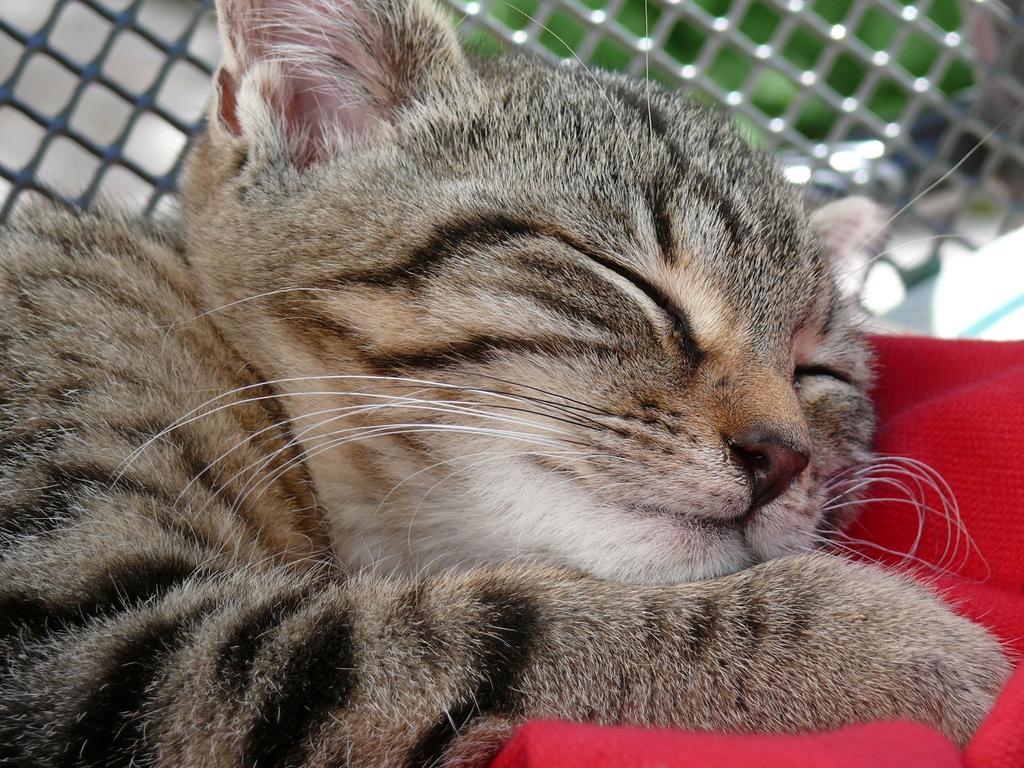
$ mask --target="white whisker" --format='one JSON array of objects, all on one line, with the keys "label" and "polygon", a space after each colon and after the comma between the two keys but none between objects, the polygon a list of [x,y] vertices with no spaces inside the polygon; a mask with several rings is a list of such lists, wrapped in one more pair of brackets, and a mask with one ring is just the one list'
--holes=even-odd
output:
[{"label": "white whisker", "polygon": [[[934,514],[944,522],[946,529],[946,543],[937,563],[932,565],[945,571],[952,569],[959,571],[966,567],[973,553],[981,563],[986,572],[985,579],[989,577],[991,570],[986,559],[969,532],[960,512],[951,488],[936,470],[920,460],[901,456],[881,455],[868,462],[852,466],[830,478],[822,486],[832,494],[822,508],[827,511],[879,501],[913,505],[918,512],[919,522],[917,534],[908,554],[912,556],[916,553],[923,538],[926,514]],[[863,499],[843,501],[866,487],[891,486],[907,496],[903,499],[867,497]],[[927,503],[927,491],[934,493],[942,508],[937,509]]]},{"label": "white whisker", "polygon": [[311,287],[291,287],[273,290],[249,296],[206,310],[187,319],[178,321],[162,327],[170,331],[175,328],[241,304],[275,295],[294,292],[337,293],[334,289]]},{"label": "white whisker", "polygon": [[[274,385],[315,381],[356,380],[404,384],[477,394],[523,405],[523,399],[511,394],[435,381],[406,377],[359,374],[332,374],[278,378],[242,386],[219,394],[198,405],[132,451],[120,464],[114,478],[114,482],[120,479],[128,468],[148,446],[175,430],[204,417],[231,407],[280,397],[319,396],[343,396],[349,393],[332,391],[316,391],[276,393],[225,403],[207,411],[203,409],[225,398],[245,392]],[[384,396],[365,393],[361,393],[365,396]],[[558,405],[550,402],[545,404],[553,407]]]},{"label": "white whisker", "polygon": [[[236,504],[237,508],[250,494],[261,487],[268,487],[290,468],[292,463],[303,460],[307,461],[327,450],[351,443],[375,438],[390,437],[403,434],[438,433],[470,434],[494,437],[561,448],[561,443],[525,433],[516,433],[511,431],[470,427],[460,425],[416,424],[393,424],[365,428],[365,432],[361,434],[329,438],[325,444],[316,446],[313,451],[305,450],[301,458],[293,460],[254,486],[246,485],[243,495]],[[318,437],[323,438],[331,437],[329,433]],[[338,432],[351,432],[350,428]]]},{"label": "white whisker", "polygon": [[627,145],[630,144],[628,136],[620,120],[614,105],[608,96],[605,88],[592,71],[582,60],[568,43],[556,33],[527,12],[512,4],[511,9],[517,11],[557,40],[563,45],[580,65],[597,86],[603,97],[611,109],[612,116]]},{"label": "white whisker", "polygon": [[870,243],[891,225],[893,221],[905,212],[954,173],[1012,118],[1016,116],[1024,107],[1024,101],[1007,114],[994,126],[967,152],[948,170],[894,213],[891,217],[859,242],[852,252],[858,251]]},{"label": "white whisker", "polygon": [[[278,455],[301,444],[302,438],[310,432],[342,419],[389,409],[399,409],[403,411],[424,411],[444,413],[471,414],[488,420],[537,428],[558,436],[571,435],[564,430],[539,424],[525,419],[494,414],[476,409],[460,407],[452,407],[451,401],[431,401],[405,397],[381,396],[398,402],[375,403],[326,409],[316,412],[326,414],[331,413],[338,414],[306,427],[299,432],[285,445],[267,455],[254,471],[259,472],[273,461]],[[314,440],[350,432],[379,427],[381,425],[361,425],[361,426],[332,431],[309,439]],[[255,463],[249,465],[229,479],[228,484],[234,481],[242,473],[254,469]],[[580,441],[559,437],[561,443],[585,445]],[[422,426],[433,425],[443,426],[433,422],[421,422]]]}]

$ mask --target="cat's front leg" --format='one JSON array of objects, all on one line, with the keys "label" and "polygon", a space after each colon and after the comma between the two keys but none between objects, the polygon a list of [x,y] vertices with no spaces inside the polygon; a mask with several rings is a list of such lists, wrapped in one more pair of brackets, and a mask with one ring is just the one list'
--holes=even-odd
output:
[{"label": "cat's front leg", "polygon": [[[313,582],[256,566],[214,573],[160,553],[140,553],[130,561],[141,575],[132,592],[110,591],[108,602],[81,603],[75,568],[45,588],[22,585],[4,596],[15,606],[3,641],[12,674],[0,679],[0,752],[18,764],[94,766],[133,763],[177,768],[252,765],[400,767],[478,765],[494,754],[512,727],[532,717],[729,731],[806,732],[878,719],[909,718],[938,727],[959,744],[968,740],[1010,671],[997,643],[979,627],[954,615],[929,592],[890,574],[823,556],[780,559],[721,579],[674,586],[642,587],[593,580],[557,569],[506,567],[412,581],[364,576]],[[87,615],[65,606],[92,605]]]},{"label": "cat's front leg", "polygon": [[[673,587],[627,589],[593,582],[546,583],[539,599],[537,582],[527,584],[510,575],[501,590],[516,619],[495,630],[508,644],[508,653],[494,656],[477,692],[447,708],[444,717],[419,735],[413,753],[425,765],[476,765],[501,744],[516,724],[533,717],[666,726],[735,732],[799,732],[824,730],[872,720],[909,719],[935,726],[960,745],[968,741],[1010,672],[999,645],[982,628],[952,613],[927,589],[878,569],[823,556],[803,556],[773,561],[727,578]],[[490,694],[489,680],[503,687]]]}]

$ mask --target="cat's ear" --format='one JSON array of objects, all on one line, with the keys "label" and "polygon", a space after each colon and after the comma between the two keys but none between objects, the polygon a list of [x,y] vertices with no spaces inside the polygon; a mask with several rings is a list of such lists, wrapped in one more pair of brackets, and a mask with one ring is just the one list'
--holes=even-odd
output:
[{"label": "cat's ear", "polygon": [[380,131],[393,130],[401,109],[461,76],[467,65],[451,27],[429,0],[218,0],[217,6],[224,59],[215,81],[217,101],[214,112],[219,125],[235,136],[255,142],[284,140],[293,161],[302,168],[341,148],[347,143]]},{"label": "cat's ear", "polygon": [[826,204],[812,214],[811,223],[832,264],[842,292],[849,296],[859,296],[863,289],[871,259],[868,252],[884,239],[888,218],[887,211],[876,203],[865,197],[851,196]]},{"label": "cat's ear", "polygon": [[811,222],[821,243],[834,262],[841,264],[847,261],[859,251],[874,245],[883,238],[887,222],[886,210],[868,198],[857,196],[851,196],[826,204],[814,212],[811,217]]},{"label": "cat's ear", "polygon": [[811,214],[811,223],[833,267],[843,294],[849,296],[859,296],[864,286],[872,250],[885,240],[889,214],[881,205],[866,198],[852,197],[826,204]]}]

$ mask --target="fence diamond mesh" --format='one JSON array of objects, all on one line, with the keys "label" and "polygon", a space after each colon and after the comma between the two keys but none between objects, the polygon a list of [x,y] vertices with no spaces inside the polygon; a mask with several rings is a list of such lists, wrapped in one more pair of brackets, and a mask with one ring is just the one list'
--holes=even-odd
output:
[{"label": "fence diamond mesh", "polygon": [[[927,246],[895,264],[908,284],[937,269],[936,249],[949,240],[973,246],[1024,222],[1024,76],[1024,14],[998,0],[636,0],[446,0],[468,45],[485,55],[506,46],[529,48],[567,66],[598,66],[652,78],[724,108],[740,122],[751,141],[781,154],[788,178],[818,198],[861,191],[897,209],[932,187],[902,218],[902,237],[920,238]],[[47,195],[84,208],[100,196],[150,213],[168,203],[189,138],[199,126],[218,49],[211,0],[0,0],[0,220],[32,195]]]}]

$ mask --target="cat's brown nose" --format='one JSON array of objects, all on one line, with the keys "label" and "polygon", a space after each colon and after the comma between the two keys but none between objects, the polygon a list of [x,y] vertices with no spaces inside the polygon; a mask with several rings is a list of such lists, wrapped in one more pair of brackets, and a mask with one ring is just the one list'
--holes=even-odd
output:
[{"label": "cat's brown nose", "polygon": [[806,467],[809,461],[809,456],[806,448],[794,444],[777,433],[761,428],[755,428],[740,433],[731,437],[728,442],[734,459],[748,472],[751,484],[751,503],[749,511],[755,510],[770,503],[789,488],[792,482]]}]

